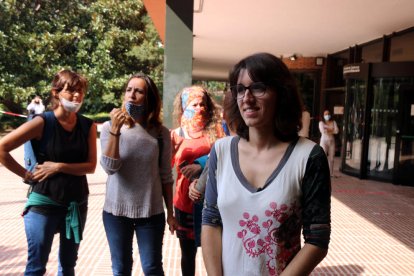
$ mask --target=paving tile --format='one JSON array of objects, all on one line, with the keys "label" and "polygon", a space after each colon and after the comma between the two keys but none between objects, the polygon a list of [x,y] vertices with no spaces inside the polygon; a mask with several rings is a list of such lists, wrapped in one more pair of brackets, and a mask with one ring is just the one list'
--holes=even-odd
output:
[{"label": "paving tile", "polygon": [[[329,254],[311,275],[414,275],[414,215],[414,187],[396,186],[391,184],[367,180],[362,180],[342,174],[336,169],[337,178],[333,178],[332,191],[332,234]],[[9,172],[0,164],[0,235],[0,275],[23,275],[27,254],[27,249],[22,217],[20,215],[25,202],[27,187],[20,179]],[[95,174],[88,176],[90,191],[88,218],[83,240],[81,244],[78,263],[76,269],[77,275],[112,275],[109,250],[101,218],[104,199],[106,175],[98,164]],[[166,231],[164,239],[163,256],[165,274],[169,276],[180,275],[180,251],[177,238]],[[58,239],[55,238],[47,268],[47,275],[56,275],[57,263]],[[142,275],[136,242],[134,242],[134,258],[133,275]],[[197,255],[197,275],[206,275],[200,249]],[[23,159],[22,147],[11,153],[19,160]],[[339,165],[339,159],[334,162]]]}]

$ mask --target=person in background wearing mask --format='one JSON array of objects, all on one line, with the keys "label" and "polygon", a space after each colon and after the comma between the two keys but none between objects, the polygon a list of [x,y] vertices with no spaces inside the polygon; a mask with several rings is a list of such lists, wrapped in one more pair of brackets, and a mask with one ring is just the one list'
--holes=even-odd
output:
[{"label": "person in background wearing mask", "polygon": [[323,119],[319,123],[319,129],[321,133],[320,144],[326,154],[328,158],[331,177],[334,177],[333,168],[334,164],[335,148],[335,139],[334,135],[338,133],[338,127],[336,123],[332,118],[329,110],[325,110],[323,113]]},{"label": "person in background wearing mask", "polygon": [[[192,181],[189,187],[189,197],[194,203],[198,202],[202,203],[204,198],[205,188],[207,182],[208,170],[208,160],[207,158],[205,166],[199,178]],[[232,95],[231,91],[225,91],[223,99],[223,106],[224,110],[222,112],[223,122],[227,122],[229,120],[226,116],[226,112],[224,112],[231,104]],[[237,135],[234,129],[235,129],[234,125],[232,129],[228,129],[228,133],[225,131],[226,136],[232,136]],[[201,217],[199,221],[200,227],[200,235],[201,233]]]},{"label": "person in background wearing mask", "polygon": [[[85,78],[71,70],[62,70],[53,77],[51,92],[53,112],[53,132],[45,138],[44,130],[50,121],[45,119],[45,114],[35,115],[33,119],[27,122],[0,140],[0,162],[9,170],[22,177],[25,183],[35,183],[26,203],[24,214],[24,221],[28,247],[28,257],[26,266],[25,275],[43,275],[46,271],[46,266],[55,233],[60,233],[59,262],[58,275],[74,275],[79,246],[86,220],[89,189],[86,174],[94,173],[97,161],[96,140],[97,136],[96,127],[93,121],[77,113],[81,106],[87,90],[87,82]],[[41,143],[43,139],[48,139],[44,152],[36,152],[38,164],[33,172],[26,171],[12,156],[10,152],[29,140],[36,143]]]},{"label": "person in background wearing mask", "polygon": [[179,127],[171,131],[173,152],[172,165],[176,165],[177,176],[174,203],[175,212],[178,224],[177,237],[179,238],[181,251],[181,268],[183,276],[191,276],[195,275],[195,261],[197,250],[199,244],[196,240],[194,225],[194,215],[201,212],[202,206],[194,205],[188,194],[190,184],[194,179],[198,178],[204,167],[208,155],[213,144],[217,139],[225,136],[221,122],[220,112],[212,98],[204,88],[199,86],[192,86],[183,89],[175,98],[174,107],[174,114],[176,119],[176,123]]},{"label": "person in background wearing mask", "polygon": [[[136,235],[142,268],[145,275],[164,275],[162,260],[162,246],[166,220],[172,234],[176,228],[172,202],[173,181],[171,165],[171,143],[169,130],[162,125],[160,114],[161,110],[161,100],[158,89],[151,78],[141,73],[131,76],[127,82],[121,108],[115,108],[110,113],[111,120],[103,124],[102,131],[100,136],[102,152],[100,163],[108,175],[105,200],[103,211],[103,221],[111,255],[113,275],[131,275],[133,262],[133,236]],[[163,199],[167,210],[167,220],[164,212]]]},{"label": "person in background wearing mask", "polygon": [[41,114],[42,113],[45,111],[45,107],[42,102],[42,98],[41,100],[40,96],[36,95],[29,105],[27,107],[29,117],[33,117],[33,115]]}]

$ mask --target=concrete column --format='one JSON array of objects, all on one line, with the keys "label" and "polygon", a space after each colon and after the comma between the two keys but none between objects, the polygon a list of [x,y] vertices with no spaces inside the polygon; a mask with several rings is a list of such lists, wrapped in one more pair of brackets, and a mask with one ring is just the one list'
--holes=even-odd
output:
[{"label": "concrete column", "polygon": [[164,71],[163,94],[163,106],[164,124],[168,127],[173,128],[173,102],[176,95],[181,89],[192,84],[192,68],[193,46],[193,0],[167,0],[166,11],[165,51],[164,54]]}]

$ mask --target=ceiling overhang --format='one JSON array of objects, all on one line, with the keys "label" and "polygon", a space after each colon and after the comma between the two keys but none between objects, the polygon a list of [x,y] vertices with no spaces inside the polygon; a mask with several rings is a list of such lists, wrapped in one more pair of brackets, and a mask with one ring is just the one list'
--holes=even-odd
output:
[{"label": "ceiling overhang", "polygon": [[[235,0],[194,0],[193,79],[225,80],[231,67],[240,59],[252,53],[266,51],[282,57],[287,57],[293,54],[304,57],[324,57],[328,54],[337,52],[414,26],[414,1],[410,0],[311,0],[307,1],[299,0],[263,0],[259,1]],[[145,5],[163,41],[165,34],[165,0],[144,0]]]}]

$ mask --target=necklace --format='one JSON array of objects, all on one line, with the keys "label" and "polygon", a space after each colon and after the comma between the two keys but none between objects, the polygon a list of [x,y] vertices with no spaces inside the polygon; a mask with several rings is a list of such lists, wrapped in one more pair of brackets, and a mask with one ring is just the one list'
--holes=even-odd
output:
[{"label": "necklace", "polygon": [[196,132],[192,132],[188,131],[187,134],[190,138],[195,139],[197,139],[203,136],[203,132],[201,131]]}]

